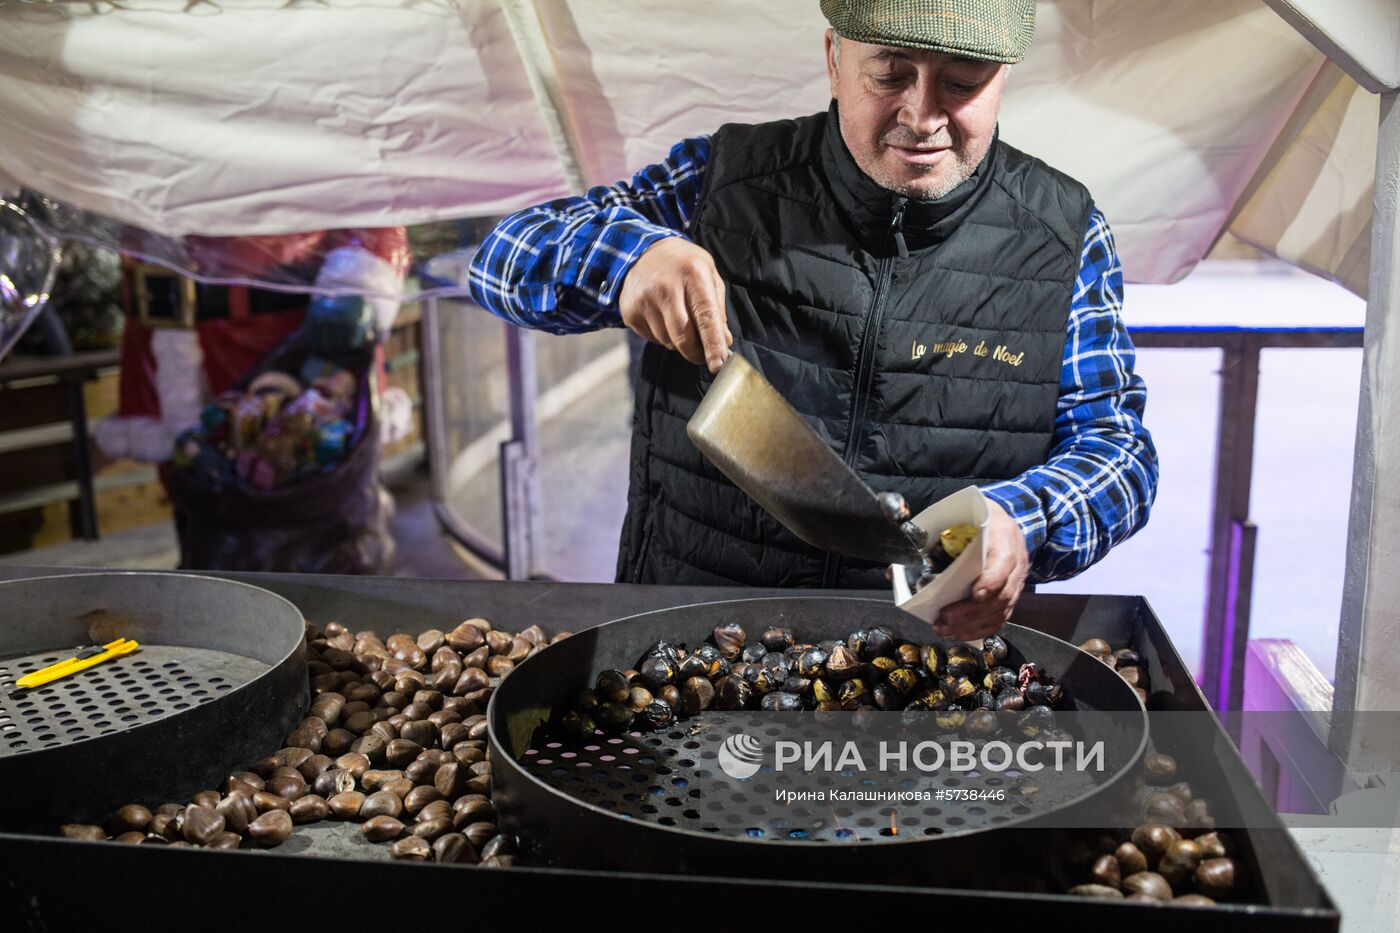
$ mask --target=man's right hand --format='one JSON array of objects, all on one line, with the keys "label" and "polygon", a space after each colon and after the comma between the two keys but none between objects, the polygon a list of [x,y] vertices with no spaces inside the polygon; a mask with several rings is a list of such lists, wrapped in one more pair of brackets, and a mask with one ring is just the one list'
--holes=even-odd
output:
[{"label": "man's right hand", "polygon": [[668,237],[654,243],[643,252],[625,277],[619,301],[623,324],[644,338],[676,351],[691,363],[707,365],[711,373],[716,372],[728,357],[733,340],[726,321],[725,287],[709,252],[680,237]]}]

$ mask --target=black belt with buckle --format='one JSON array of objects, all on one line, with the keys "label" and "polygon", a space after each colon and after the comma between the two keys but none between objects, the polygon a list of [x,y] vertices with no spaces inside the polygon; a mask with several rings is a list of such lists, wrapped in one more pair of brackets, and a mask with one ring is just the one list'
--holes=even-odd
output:
[{"label": "black belt with buckle", "polygon": [[[189,328],[206,321],[228,319],[231,315],[230,286],[204,285],[159,266],[142,263],[135,268],[134,289],[136,320],[144,326]],[[248,309],[251,314],[270,314],[305,308],[310,300],[308,294],[284,292],[247,287]]]}]

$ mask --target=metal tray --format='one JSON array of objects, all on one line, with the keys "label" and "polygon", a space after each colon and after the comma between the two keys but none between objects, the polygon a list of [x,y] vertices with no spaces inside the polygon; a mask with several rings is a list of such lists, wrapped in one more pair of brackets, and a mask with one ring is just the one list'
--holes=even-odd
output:
[{"label": "metal tray", "polygon": [[[801,881],[673,874],[663,862],[646,874],[520,867],[491,871],[429,865],[404,865],[355,857],[369,847],[313,843],[296,853],[209,852],[72,841],[0,830],[0,928],[62,930],[184,927],[246,930],[258,916],[276,916],[278,926],[363,924],[366,909],[382,909],[383,897],[452,890],[451,896],[411,896],[413,923],[522,929],[613,924],[639,917],[657,918],[669,929],[712,929],[725,908],[788,911],[809,904],[824,925],[879,923],[883,917],[935,918],[942,923],[1073,924],[1083,929],[1126,923],[1137,933],[1157,931],[1337,931],[1340,920],[1337,910],[1285,829],[1239,832],[1259,858],[1261,904],[1202,910],[1056,896],[948,888],[854,884],[820,876]],[[229,577],[254,583],[292,600],[310,619],[381,631],[451,627],[467,615],[481,614],[504,627],[578,631],[638,612],[705,601],[792,594],[774,590],[584,584],[472,582],[242,574]],[[1096,635],[1140,650],[1151,674],[1153,708],[1207,711],[1204,699],[1147,603],[1139,597],[1026,594],[1018,605],[1016,622],[1076,644]],[[1227,774],[1249,804],[1268,809],[1222,729],[1217,742],[1171,749],[1187,766]],[[235,890],[248,911],[217,908]],[[0,577],[36,574],[35,570],[0,568]]]}]

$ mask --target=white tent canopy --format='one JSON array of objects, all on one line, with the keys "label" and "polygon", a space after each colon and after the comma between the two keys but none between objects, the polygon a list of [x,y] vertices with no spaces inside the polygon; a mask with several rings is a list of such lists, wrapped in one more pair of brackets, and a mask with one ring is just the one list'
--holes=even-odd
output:
[{"label": "white tent canopy", "polygon": [[[589,185],[612,182],[661,157],[675,141],[735,121],[758,121],[822,110],[829,100],[822,56],[824,23],[815,0],[715,0],[699,5],[646,0],[390,0],[289,5],[281,0],[173,4],[165,0],[33,3],[0,3],[0,170],[14,182],[72,206],[169,237],[285,233],[311,229],[409,224],[503,213]],[[1025,62],[1013,69],[1002,116],[1002,137],[1087,183],[1113,226],[1130,280],[1168,283],[1186,274],[1226,232],[1365,294],[1378,102],[1274,12],[1256,0],[1062,0],[1039,4],[1037,37]]]}]

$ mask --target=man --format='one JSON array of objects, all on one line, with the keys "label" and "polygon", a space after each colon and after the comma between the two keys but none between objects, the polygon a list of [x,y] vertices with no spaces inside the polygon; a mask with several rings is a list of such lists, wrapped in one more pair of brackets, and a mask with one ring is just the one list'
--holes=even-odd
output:
[{"label": "man", "polygon": [[517,324],[563,333],[623,324],[650,342],[640,369],[630,489],[618,568],[619,581],[881,588],[884,568],[815,550],[785,530],[703,459],[685,435],[685,424],[728,352],[742,351],[873,489],[901,492],[915,512],[966,485],[977,484],[992,503],[986,566],[969,600],[946,608],[935,627],[944,636],[969,639],[993,633],[1008,619],[1026,580],[1062,579],[1085,569],[1144,523],[1156,489],[1156,453],[1141,420],[1146,390],[1133,371],[1134,349],[1119,317],[1123,279],[1107,224],[1083,186],[997,139],[997,115],[1010,64],[1022,59],[1034,29],[1034,0],[823,0],[832,104],[826,114],[756,126],[726,125],[712,136],[686,140],[626,183],[506,217],[482,245],[472,265],[473,294],[484,307]]}]

